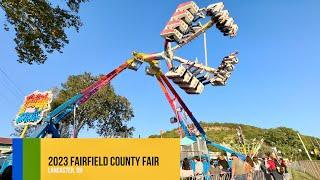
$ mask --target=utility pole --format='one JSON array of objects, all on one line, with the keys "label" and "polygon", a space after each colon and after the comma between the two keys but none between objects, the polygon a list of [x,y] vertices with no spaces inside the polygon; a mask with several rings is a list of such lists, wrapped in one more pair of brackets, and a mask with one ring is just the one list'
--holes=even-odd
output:
[{"label": "utility pole", "polygon": [[76,138],[76,110],[77,106],[75,105],[74,104],[73,115],[73,138]]},{"label": "utility pole", "polygon": [[302,139],[299,133],[297,133],[298,136],[301,142],[308,157],[311,162],[312,160],[306,147],[303,141],[302,140]]},{"label": "utility pole", "polygon": [[204,50],[205,62],[205,66],[208,66],[208,62],[207,47],[206,36],[206,32],[203,33],[204,39]]},{"label": "utility pole", "polygon": [[[313,173],[312,174],[316,176],[314,177],[320,177],[319,175],[319,171],[315,164],[312,162],[311,163],[311,165]],[[303,141],[302,140],[302,139],[299,133],[297,133],[300,140],[303,145],[304,148],[308,156],[309,160],[312,161],[312,160],[309,154]]]}]

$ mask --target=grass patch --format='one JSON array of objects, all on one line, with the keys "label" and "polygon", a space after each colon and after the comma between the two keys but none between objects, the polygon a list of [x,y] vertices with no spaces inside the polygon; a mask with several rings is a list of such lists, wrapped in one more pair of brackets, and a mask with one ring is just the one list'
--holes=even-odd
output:
[{"label": "grass patch", "polygon": [[315,178],[306,173],[305,173],[291,169],[289,169],[289,173],[293,174],[292,175],[293,180],[316,180]]}]

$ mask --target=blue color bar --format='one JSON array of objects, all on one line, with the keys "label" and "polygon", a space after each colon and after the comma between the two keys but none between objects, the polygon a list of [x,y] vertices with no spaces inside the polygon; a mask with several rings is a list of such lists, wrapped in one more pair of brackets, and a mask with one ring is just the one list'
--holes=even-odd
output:
[{"label": "blue color bar", "polygon": [[20,139],[16,138],[18,139],[13,139],[13,153],[12,157],[13,171],[13,180],[23,180],[23,139],[19,138]]}]

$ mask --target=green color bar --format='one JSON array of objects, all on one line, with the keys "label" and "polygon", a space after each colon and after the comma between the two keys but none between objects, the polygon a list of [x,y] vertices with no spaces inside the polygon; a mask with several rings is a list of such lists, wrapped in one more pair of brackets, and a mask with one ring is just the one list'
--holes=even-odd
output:
[{"label": "green color bar", "polygon": [[28,139],[27,138],[23,140],[23,180],[40,180],[40,155],[40,139],[36,138]]}]

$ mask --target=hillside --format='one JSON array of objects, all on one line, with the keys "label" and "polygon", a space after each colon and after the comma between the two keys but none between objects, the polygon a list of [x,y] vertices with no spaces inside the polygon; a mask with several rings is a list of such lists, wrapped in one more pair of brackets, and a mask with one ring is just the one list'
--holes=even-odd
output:
[{"label": "hillside", "polygon": [[[234,147],[238,146],[237,142],[238,142],[237,132],[236,128],[240,126],[246,140],[247,144],[249,144],[255,139],[259,141],[262,138],[264,138],[264,142],[260,152],[262,154],[266,152],[271,150],[270,147],[275,147],[282,152],[284,157],[295,159],[306,159],[307,157],[298,136],[296,131],[290,128],[281,127],[266,129],[261,128],[248,125],[231,123],[209,123],[201,122],[201,126],[202,126],[206,133],[208,138],[213,141],[220,143],[224,143]],[[318,138],[302,135],[301,136],[309,152],[315,149],[319,149],[320,138]],[[162,134],[162,138],[179,138],[178,129],[172,129],[174,130],[167,131]],[[160,137],[160,135],[151,135],[150,138]],[[216,150],[215,148],[209,147],[210,150]],[[316,155],[312,157],[316,160]]]}]

